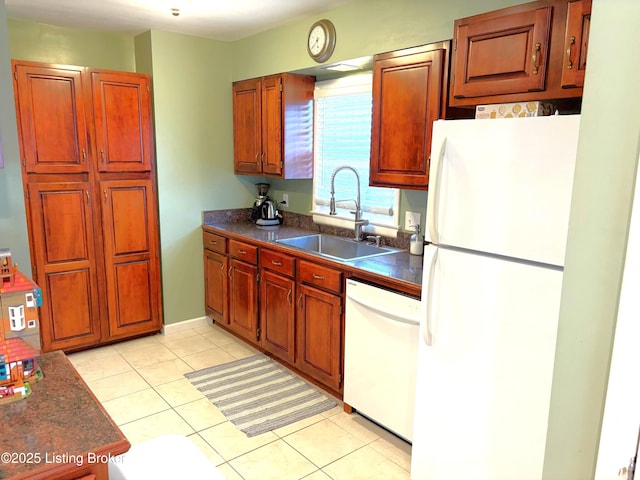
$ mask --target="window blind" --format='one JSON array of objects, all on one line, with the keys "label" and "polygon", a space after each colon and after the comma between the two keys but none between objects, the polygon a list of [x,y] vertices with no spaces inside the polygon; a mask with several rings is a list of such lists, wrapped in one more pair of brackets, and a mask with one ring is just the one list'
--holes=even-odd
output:
[{"label": "window blind", "polygon": [[[315,93],[315,128],[314,135],[315,147],[314,170],[314,213],[328,214],[332,174],[338,167],[346,165],[355,169],[359,174],[363,217],[373,224],[397,228],[399,194],[397,189],[369,187],[372,100],[371,87],[372,74],[366,74],[317,83]],[[335,197],[337,201],[338,218],[353,220],[353,214],[348,213],[356,208],[354,201],[357,196],[356,178],[352,171],[344,170],[337,173],[335,180]]]}]

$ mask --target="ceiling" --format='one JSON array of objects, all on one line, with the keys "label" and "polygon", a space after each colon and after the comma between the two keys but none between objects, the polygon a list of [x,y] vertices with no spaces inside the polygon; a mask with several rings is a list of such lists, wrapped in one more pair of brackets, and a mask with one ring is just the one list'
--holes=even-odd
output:
[{"label": "ceiling", "polygon": [[[234,41],[290,22],[296,19],[324,12],[355,1],[353,0],[85,0],[5,0],[7,14],[9,18],[66,27],[136,34],[153,29],[198,36],[223,41]],[[172,15],[172,9],[179,9],[179,16]]]}]

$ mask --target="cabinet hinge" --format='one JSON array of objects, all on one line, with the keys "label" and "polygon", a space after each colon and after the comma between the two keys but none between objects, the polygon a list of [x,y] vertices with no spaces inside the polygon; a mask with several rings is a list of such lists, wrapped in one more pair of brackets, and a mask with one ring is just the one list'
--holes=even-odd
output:
[{"label": "cabinet hinge", "polygon": [[256,282],[259,283],[260,281],[260,273],[257,273],[256,276]]},{"label": "cabinet hinge", "polygon": [[26,167],[26,159],[24,158],[23,157],[22,162],[23,166]]},{"label": "cabinet hinge", "polygon": [[256,340],[260,340],[261,329],[259,328],[257,328],[256,333]]},{"label": "cabinet hinge", "polygon": [[457,39],[453,39],[453,50],[456,51],[457,51]]},{"label": "cabinet hinge", "polygon": [[282,80],[280,78],[279,83],[279,91],[282,92],[283,90]]},{"label": "cabinet hinge", "polygon": [[14,71],[14,79],[17,80],[18,80],[17,71]]},{"label": "cabinet hinge", "polygon": [[27,190],[29,189],[25,190],[25,196],[28,200],[30,198],[29,195],[29,190]]}]

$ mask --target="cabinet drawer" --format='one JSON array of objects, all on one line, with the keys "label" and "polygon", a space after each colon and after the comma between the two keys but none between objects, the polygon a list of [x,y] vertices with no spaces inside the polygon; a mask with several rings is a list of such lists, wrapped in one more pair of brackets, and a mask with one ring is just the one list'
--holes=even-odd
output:
[{"label": "cabinet drawer", "polygon": [[213,251],[224,254],[226,253],[226,238],[212,233],[207,232],[203,232],[203,244],[205,249]]},{"label": "cabinet drawer", "polygon": [[304,283],[312,285],[338,293],[340,293],[342,289],[342,272],[338,270],[327,267],[303,260],[299,260],[298,280]]},{"label": "cabinet drawer", "polygon": [[258,252],[258,247],[248,244],[231,239],[229,242],[229,254],[233,257],[240,259],[248,263],[255,265],[257,264]]},{"label": "cabinet drawer", "polygon": [[260,256],[260,267],[275,271],[284,275],[291,277],[293,277],[295,272],[295,259],[289,255],[266,249],[261,249]]}]

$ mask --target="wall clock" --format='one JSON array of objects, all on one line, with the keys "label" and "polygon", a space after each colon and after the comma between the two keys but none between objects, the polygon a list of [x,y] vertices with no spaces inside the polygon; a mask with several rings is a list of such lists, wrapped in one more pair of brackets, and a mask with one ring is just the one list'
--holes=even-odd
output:
[{"label": "wall clock", "polygon": [[319,63],[324,62],[330,58],[334,50],[336,42],[336,33],[334,25],[330,20],[323,19],[314,23],[311,27],[309,31],[307,43],[307,49],[309,54],[312,59]]}]

